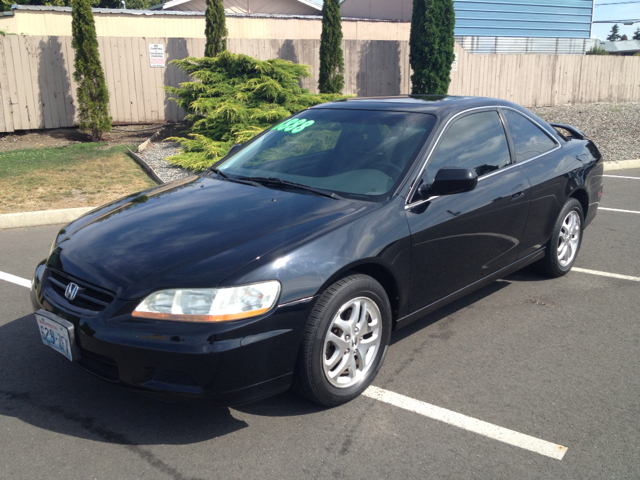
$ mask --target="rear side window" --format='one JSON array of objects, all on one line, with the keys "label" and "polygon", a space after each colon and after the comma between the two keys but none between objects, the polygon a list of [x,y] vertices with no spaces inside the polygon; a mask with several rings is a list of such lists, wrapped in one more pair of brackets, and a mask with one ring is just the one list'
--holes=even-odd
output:
[{"label": "rear side window", "polygon": [[544,131],[532,122],[522,115],[512,110],[504,110],[503,113],[507,121],[508,126],[514,146],[517,162],[521,162],[545,153],[555,148],[556,144]]},{"label": "rear side window", "polygon": [[480,176],[499,169],[510,164],[510,154],[503,126],[497,111],[487,111],[468,115],[454,122],[444,135],[427,167],[427,181],[432,181],[439,170],[444,167],[456,167],[472,169]]}]

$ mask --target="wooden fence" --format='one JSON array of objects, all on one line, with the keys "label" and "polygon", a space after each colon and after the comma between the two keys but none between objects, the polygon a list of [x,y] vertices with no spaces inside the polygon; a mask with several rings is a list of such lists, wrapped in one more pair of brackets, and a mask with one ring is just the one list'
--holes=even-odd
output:
[{"label": "wooden fence", "polygon": [[[560,55],[470,55],[456,44],[457,65],[451,75],[450,94],[485,96],[507,99],[527,106],[555,105],[569,103],[618,102],[640,101],[640,57]],[[75,124],[77,115],[76,85],[72,77],[74,52],[71,46],[71,37],[0,35],[0,132],[67,127]],[[184,73],[168,62],[173,59],[203,55],[205,40],[194,38],[149,38],[99,37],[99,50],[110,96],[110,111],[115,124],[153,123],[180,121],[185,113],[172,102],[162,88],[166,85],[176,86],[189,78]],[[409,47],[406,41],[381,41],[347,40],[343,44],[345,59],[345,93],[361,96],[402,94],[410,91]],[[229,39],[228,46],[232,52],[247,54],[263,60],[277,57],[311,65],[314,77],[302,81],[303,86],[316,92],[319,63],[319,40],[301,40]],[[163,44],[167,67],[150,67],[149,44]]]}]

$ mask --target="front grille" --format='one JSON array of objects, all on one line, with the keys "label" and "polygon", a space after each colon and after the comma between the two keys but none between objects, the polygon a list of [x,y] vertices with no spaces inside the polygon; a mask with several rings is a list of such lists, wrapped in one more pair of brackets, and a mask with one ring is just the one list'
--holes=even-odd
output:
[{"label": "front grille", "polygon": [[[53,298],[56,304],[63,307],[67,306],[82,312],[90,312],[96,314],[104,310],[114,299],[113,295],[103,290],[98,289],[78,280],[69,277],[55,270],[48,269],[48,274],[44,280],[46,290],[53,293],[58,298]],[[72,281],[80,288],[74,300],[70,300],[65,297],[65,292],[67,287]]]},{"label": "front grille", "polygon": [[157,368],[153,375],[152,380],[165,383],[169,383],[173,384],[191,386],[198,386],[198,384],[191,376],[186,373],[178,371]]}]

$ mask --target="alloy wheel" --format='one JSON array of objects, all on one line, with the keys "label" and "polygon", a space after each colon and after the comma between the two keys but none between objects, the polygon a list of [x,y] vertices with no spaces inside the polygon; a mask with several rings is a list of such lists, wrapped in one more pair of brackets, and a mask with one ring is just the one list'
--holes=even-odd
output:
[{"label": "alloy wheel", "polygon": [[331,385],[340,388],[350,387],[362,381],[373,364],[381,344],[381,313],[375,302],[366,297],[357,297],[342,305],[331,321],[324,340],[323,368],[325,376]]},{"label": "alloy wheel", "polygon": [[577,251],[580,242],[581,228],[581,222],[579,214],[575,210],[571,210],[567,215],[563,221],[558,239],[557,254],[558,262],[563,268],[572,263]]}]

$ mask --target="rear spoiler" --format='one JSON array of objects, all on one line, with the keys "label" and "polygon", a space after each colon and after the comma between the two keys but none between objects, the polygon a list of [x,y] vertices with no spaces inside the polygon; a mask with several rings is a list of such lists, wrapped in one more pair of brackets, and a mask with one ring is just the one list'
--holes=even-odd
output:
[{"label": "rear spoiler", "polygon": [[[586,135],[576,128],[570,125],[554,123],[549,124],[556,129],[560,129],[564,130],[570,134],[570,138],[574,138],[582,140],[587,138]],[[563,132],[558,132],[561,133]]]}]

